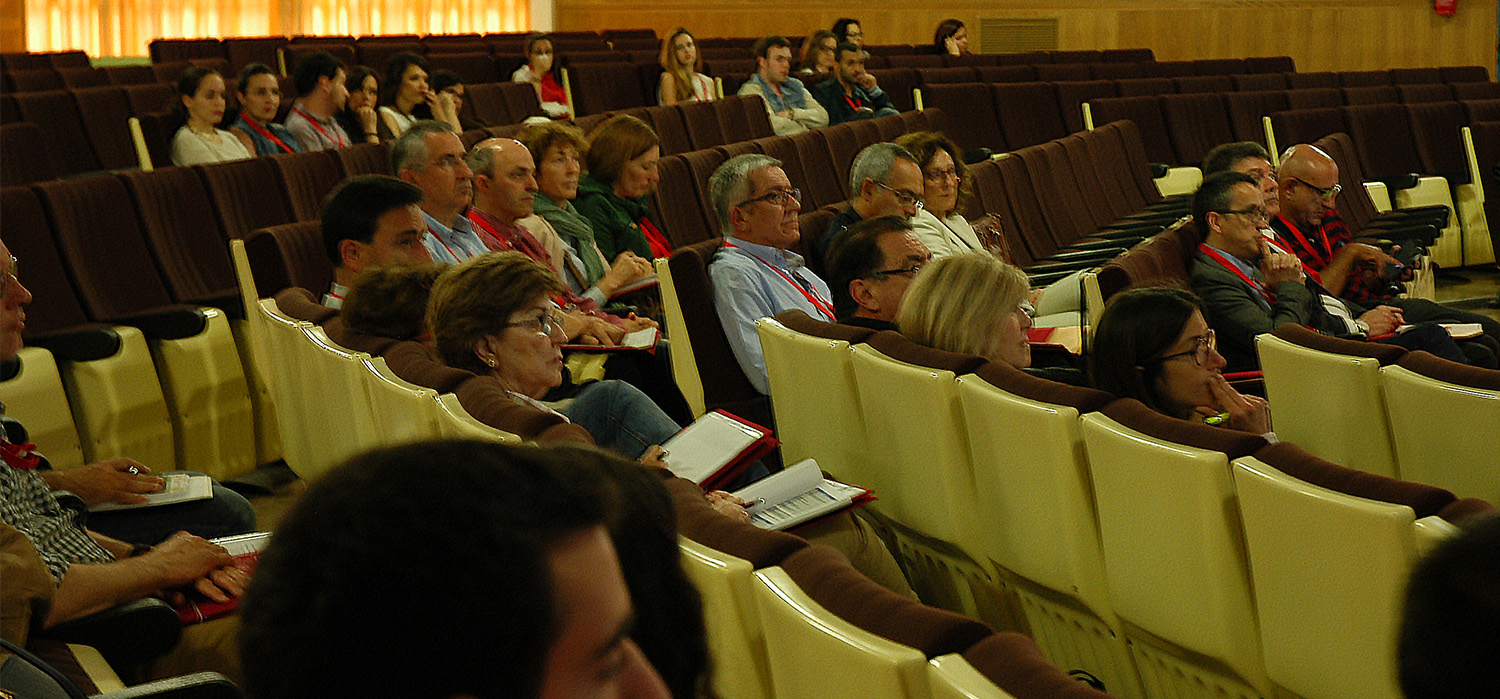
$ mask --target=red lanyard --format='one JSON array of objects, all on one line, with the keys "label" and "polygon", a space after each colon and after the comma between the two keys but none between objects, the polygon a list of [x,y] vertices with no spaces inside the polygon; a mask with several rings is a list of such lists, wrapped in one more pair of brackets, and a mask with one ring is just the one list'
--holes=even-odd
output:
[{"label": "red lanyard", "polygon": [[[1298,256],[1301,265],[1306,275],[1321,285],[1321,278],[1318,270],[1312,268]],[[1322,258],[1313,250],[1309,246],[1296,228],[1292,227],[1288,224],[1291,231],[1297,234],[1298,238],[1302,239],[1303,247],[1308,249],[1309,253],[1321,264],[1327,264],[1322,262]],[[1267,242],[1281,252],[1287,254],[1294,254],[1289,250],[1277,239],[1273,237],[1268,237]]]},{"label": "red lanyard", "polygon": [[[1283,216],[1277,215],[1305,250],[1312,256],[1319,267],[1326,267],[1331,260],[1324,257],[1318,250],[1313,247],[1309,241],[1299,229]],[[1320,232],[1324,250],[1331,256],[1333,252],[1327,238],[1326,232]]]},{"label": "red lanyard", "polygon": [[6,440],[0,442],[0,458],[11,466],[20,470],[34,470],[40,464],[41,456],[35,452],[35,444],[29,442],[21,444],[14,444]]},{"label": "red lanyard", "polygon": [[854,112],[858,112],[861,108],[863,106],[861,102],[855,100],[851,94],[845,93],[844,98]]},{"label": "red lanyard", "polygon": [[464,259],[457,256],[437,232],[429,225],[429,234],[433,236],[458,263],[462,263]]},{"label": "red lanyard", "polygon": [[[799,283],[786,273],[750,252],[745,253],[770,269],[796,289],[820,312],[831,322],[836,321],[836,315],[830,303],[818,296],[816,290]],[[739,246],[729,242],[724,242],[724,248],[739,248]]]},{"label": "red lanyard", "polygon": [[348,145],[344,143],[342,138],[336,138],[332,136],[321,126],[317,120],[298,108],[294,107],[291,109],[306,119],[325,139],[334,144],[339,148],[343,148]]},{"label": "red lanyard", "polygon": [[1246,274],[1236,265],[1231,262],[1218,252],[1205,244],[1200,244],[1199,250],[1241,279],[1264,297],[1268,304],[1275,305],[1275,296],[1261,284]]},{"label": "red lanyard", "polygon": [[259,134],[273,142],[287,153],[296,152],[291,148],[272,132],[254,121],[252,118],[245,118],[242,114],[242,120]]}]

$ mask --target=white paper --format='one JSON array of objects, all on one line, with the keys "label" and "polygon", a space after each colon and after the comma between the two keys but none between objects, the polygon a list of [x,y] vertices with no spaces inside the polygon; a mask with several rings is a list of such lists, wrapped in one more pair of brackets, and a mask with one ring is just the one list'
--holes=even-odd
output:
[{"label": "white paper", "polygon": [[718,412],[709,412],[662,444],[662,448],[668,452],[667,460],[670,470],[676,475],[700,484],[736,459],[748,448],[763,437],[763,433],[752,427]]},{"label": "white paper", "polygon": [[184,473],[167,473],[162,476],[165,482],[163,491],[144,495],[148,502],[136,504],[124,504],[112,502],[93,505],[88,509],[93,512],[102,512],[158,506],[212,498],[212,479],[205,475],[191,475]]}]

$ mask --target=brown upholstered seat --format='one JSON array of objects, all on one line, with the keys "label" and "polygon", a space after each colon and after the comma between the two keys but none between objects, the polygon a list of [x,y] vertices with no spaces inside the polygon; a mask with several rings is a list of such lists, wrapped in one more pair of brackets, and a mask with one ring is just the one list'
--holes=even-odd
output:
[{"label": "brown upholstered seat", "polygon": [[289,286],[307,289],[316,294],[321,294],[331,287],[333,279],[332,264],[327,256],[319,222],[313,221],[274,226],[258,230],[245,238],[245,247],[257,288],[262,295],[272,295]]},{"label": "brown upholstered seat", "polygon": [[268,158],[252,158],[246,160],[194,166],[206,183],[223,230],[229,238],[243,238],[258,229],[290,223],[295,220],[285,190],[278,181],[274,168]]},{"label": "brown upholstered seat", "polygon": [[1235,430],[1209,426],[1201,423],[1166,416],[1133,399],[1124,398],[1110,403],[1101,410],[1103,414],[1125,426],[1154,438],[1174,443],[1222,453],[1233,459],[1254,454],[1268,444],[1263,437]]},{"label": "brown upholstered seat", "polygon": [[705,405],[708,410],[719,408],[762,425],[772,425],[769,400],[754,388],[735,359],[714,304],[707,268],[724,240],[717,237],[680,248],[674,252],[669,262],[674,284],[682,309],[684,322],[692,339],[692,348],[703,385]]},{"label": "brown upholstered seat", "polygon": [[1105,699],[1108,695],[1072,678],[1048,661],[1035,641],[1024,635],[1012,632],[1003,632],[989,636],[963,652],[962,656],[981,674],[1011,695],[1019,698],[1044,697],[1056,699]]},{"label": "brown upholstered seat", "polygon": [[953,113],[961,113],[967,116],[945,134],[963,149],[987,148],[999,153],[1009,149],[999,119],[999,114],[990,86],[976,82],[952,84],[927,84],[922,87],[924,104],[940,108]]},{"label": "brown upholstered seat", "polygon": [[314,221],[320,218],[322,205],[328,194],[342,179],[342,167],[336,152],[324,150],[278,155],[268,159],[275,169],[277,178],[282,186],[295,221]]},{"label": "brown upholstered seat", "polygon": [[799,309],[790,309],[775,316],[776,320],[792,330],[803,334],[821,338],[844,341],[852,344],[863,342],[876,332],[873,329],[812,319],[806,312]]},{"label": "brown upholstered seat", "polygon": [[1292,477],[1338,492],[1377,501],[1405,505],[1412,508],[1416,518],[1435,516],[1457,523],[1468,517],[1493,510],[1489,503],[1473,498],[1460,500],[1447,490],[1428,485],[1404,481],[1341,466],[1316,457],[1291,442],[1265,446],[1254,454],[1256,458]]},{"label": "brown upholstered seat", "polygon": [[657,163],[660,180],[652,198],[659,223],[668,239],[674,248],[680,247],[705,240],[713,236],[714,227],[710,225],[697,195],[693,181],[694,175],[682,153],[663,157]]},{"label": "brown upholstered seat", "polygon": [[174,298],[181,302],[199,302],[237,294],[232,263],[208,193],[197,173],[189,168],[170,167],[149,172],[129,172],[119,176],[136,203],[147,239]]},{"label": "brown upholstered seat", "polygon": [[1443,359],[1424,351],[1412,351],[1399,358],[1396,362],[1399,366],[1427,377],[1448,383],[1491,391],[1500,391],[1500,371],[1465,365]]},{"label": "brown upholstered seat", "polygon": [[801,537],[786,533],[759,529],[750,524],[733,520],[713,510],[697,484],[681,478],[669,478],[665,483],[678,517],[679,532],[685,537],[716,550],[750,562],[753,568],[762,568],[781,564],[790,555],[809,546]]},{"label": "brown upholstered seat", "polygon": [[866,342],[874,349],[889,358],[917,366],[951,372],[960,375],[972,373],[987,361],[981,357],[950,352],[917,344],[898,332],[889,330],[876,333],[867,338]]},{"label": "brown upholstered seat", "polygon": [[1031,375],[1002,362],[987,362],[972,372],[986,382],[1009,393],[1035,401],[1074,408],[1081,414],[1099,410],[1117,398],[1113,395],[1096,389],[1074,386]]},{"label": "brown upholstered seat", "polygon": [[692,102],[679,106],[693,148],[699,150],[712,148],[727,143],[726,137],[719,121],[715,105],[711,102]]},{"label": "brown upholstered seat", "polygon": [[1399,346],[1338,338],[1322,334],[1300,325],[1288,323],[1278,327],[1273,333],[1276,337],[1301,346],[1327,353],[1376,359],[1382,366],[1398,363],[1407,352]]}]

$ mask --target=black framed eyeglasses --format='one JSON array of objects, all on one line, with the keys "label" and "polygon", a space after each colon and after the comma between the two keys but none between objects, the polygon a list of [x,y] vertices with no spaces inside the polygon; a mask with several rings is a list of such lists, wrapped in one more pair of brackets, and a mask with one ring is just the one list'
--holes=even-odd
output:
[{"label": "black framed eyeglasses", "polygon": [[735,205],[737,207],[742,207],[759,202],[768,202],[778,206],[784,207],[792,201],[800,202],[802,195],[800,189],[794,188],[782,190],[774,190],[759,197],[746,200]]},{"label": "black framed eyeglasses", "polygon": [[1227,215],[1239,215],[1248,217],[1253,220],[1268,222],[1270,217],[1269,211],[1265,208],[1261,206],[1254,206],[1239,210],[1215,210],[1215,213]]},{"label": "black framed eyeglasses", "polygon": [[1342,190],[1341,185],[1337,183],[1328,188],[1320,188],[1297,177],[1289,175],[1289,179],[1293,180],[1315,191],[1321,200],[1333,200]]},{"label": "black framed eyeglasses", "polygon": [[893,275],[912,277],[917,273],[925,266],[926,262],[921,262],[905,268],[898,269],[882,270],[871,273],[870,277],[883,277]]},{"label": "black framed eyeglasses", "polygon": [[555,307],[551,310],[543,313],[537,317],[524,320],[504,323],[501,327],[535,327],[538,333],[550,337],[555,332],[562,331],[564,326],[564,313],[559,309]]},{"label": "black framed eyeglasses", "polygon": [[925,201],[921,196],[902,190],[898,190],[883,183],[875,182],[877,186],[893,193],[899,203],[905,206],[910,206],[914,205],[919,210],[925,208]]},{"label": "black framed eyeglasses", "polygon": [[0,300],[4,300],[9,295],[13,281],[15,286],[20,286],[19,273],[19,264],[18,259],[14,256],[10,256],[10,268],[7,272],[0,273]]},{"label": "black framed eyeglasses", "polygon": [[1194,346],[1189,350],[1164,356],[1156,361],[1164,362],[1183,357],[1190,357],[1196,365],[1201,367],[1208,361],[1210,353],[1216,349],[1216,332],[1210,328],[1204,335],[1194,337]]}]

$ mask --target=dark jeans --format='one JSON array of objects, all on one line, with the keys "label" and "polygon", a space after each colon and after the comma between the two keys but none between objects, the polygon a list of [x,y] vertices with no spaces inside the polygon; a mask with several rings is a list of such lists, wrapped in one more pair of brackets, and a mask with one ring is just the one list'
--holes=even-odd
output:
[{"label": "dark jeans", "polygon": [[248,500],[214,480],[212,498],[176,504],[89,514],[86,526],[91,530],[131,544],[156,545],[178,531],[185,531],[209,539],[251,532],[256,529],[256,516]]}]

